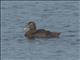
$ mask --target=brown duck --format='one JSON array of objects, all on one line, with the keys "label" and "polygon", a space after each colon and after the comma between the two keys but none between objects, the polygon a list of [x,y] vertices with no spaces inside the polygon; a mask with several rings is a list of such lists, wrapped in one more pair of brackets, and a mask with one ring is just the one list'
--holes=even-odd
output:
[{"label": "brown duck", "polygon": [[[25,36],[26,37],[30,38],[28,39],[37,38],[59,38],[60,32],[51,32],[47,30],[43,29],[37,29],[36,26],[35,22],[31,21],[32,22],[28,22],[24,29],[26,31]],[[27,30],[28,30],[28,31],[27,32]]]}]

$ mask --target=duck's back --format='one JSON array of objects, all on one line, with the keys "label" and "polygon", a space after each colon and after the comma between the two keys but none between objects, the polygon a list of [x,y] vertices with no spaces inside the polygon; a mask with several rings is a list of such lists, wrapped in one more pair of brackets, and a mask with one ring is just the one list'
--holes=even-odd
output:
[{"label": "duck's back", "polygon": [[50,35],[50,31],[47,31],[43,29],[40,29],[36,31],[33,35],[35,37],[43,37],[43,38],[51,36]]},{"label": "duck's back", "polygon": [[45,32],[47,30],[41,29],[39,29],[35,32]]}]

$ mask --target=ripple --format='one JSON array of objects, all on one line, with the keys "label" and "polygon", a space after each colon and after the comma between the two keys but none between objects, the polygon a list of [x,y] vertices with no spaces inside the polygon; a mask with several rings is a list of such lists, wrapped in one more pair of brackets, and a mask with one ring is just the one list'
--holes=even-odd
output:
[{"label": "ripple", "polygon": [[55,52],[59,53],[63,53],[64,51],[62,50],[58,50]]},{"label": "ripple", "polygon": [[12,8],[23,9],[25,7],[14,5],[13,4]]},{"label": "ripple", "polygon": [[71,45],[80,45],[80,43],[78,42],[75,42],[71,43]]},{"label": "ripple", "polygon": [[80,9],[73,5],[68,4],[70,5],[67,4],[62,6],[65,8],[63,9],[67,9],[75,11],[73,10],[78,10]]},{"label": "ripple", "polygon": [[8,41],[10,40],[6,38],[2,40]]},{"label": "ripple", "polygon": [[80,42],[80,39],[75,40],[78,42]]},{"label": "ripple", "polygon": [[3,32],[5,33],[8,34],[6,33],[11,33],[11,31],[5,31],[7,32]]},{"label": "ripple", "polygon": [[21,14],[27,14],[27,12],[21,12]]},{"label": "ripple", "polygon": [[78,31],[69,30],[68,32],[74,33]]},{"label": "ripple", "polygon": [[65,35],[65,37],[75,37],[77,35]]},{"label": "ripple", "polygon": [[18,39],[17,38],[17,42],[21,44],[21,43],[25,43],[24,42],[23,40],[25,39],[20,39],[22,38]]},{"label": "ripple", "polygon": [[73,14],[72,12],[72,15],[77,16],[79,16],[79,13],[78,12],[74,12]]},{"label": "ripple", "polygon": [[70,25],[65,25],[67,26],[63,26],[66,27],[70,27]]},{"label": "ripple", "polygon": [[10,9],[7,7],[1,7],[1,9]]}]

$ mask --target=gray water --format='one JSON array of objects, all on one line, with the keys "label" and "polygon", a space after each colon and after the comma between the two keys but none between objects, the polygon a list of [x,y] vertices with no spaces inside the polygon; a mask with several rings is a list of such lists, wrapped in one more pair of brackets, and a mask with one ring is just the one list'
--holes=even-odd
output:
[{"label": "gray water", "polygon": [[[1,60],[80,60],[80,56],[79,52],[80,48],[79,29],[79,14],[80,2],[78,1],[2,1],[1,4]],[[47,38],[41,39],[43,38],[37,39],[37,38],[31,41],[24,37],[24,33],[25,33],[23,29],[27,21],[28,22],[30,21],[35,21],[37,25],[38,28],[42,28],[45,29],[52,31],[61,32],[61,34],[59,39],[55,38],[45,39]]]}]

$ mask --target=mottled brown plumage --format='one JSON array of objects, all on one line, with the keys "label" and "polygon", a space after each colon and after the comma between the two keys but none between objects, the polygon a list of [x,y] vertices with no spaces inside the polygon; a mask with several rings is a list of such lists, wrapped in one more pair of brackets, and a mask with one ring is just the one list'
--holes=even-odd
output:
[{"label": "mottled brown plumage", "polygon": [[[44,29],[37,29],[36,26],[35,22],[31,21],[33,22],[29,22],[25,27],[25,32],[26,30],[25,36],[29,38],[29,39],[36,38],[49,38],[54,37],[55,38],[59,38],[60,32],[51,32]],[[26,29],[29,29],[27,32]]]}]

